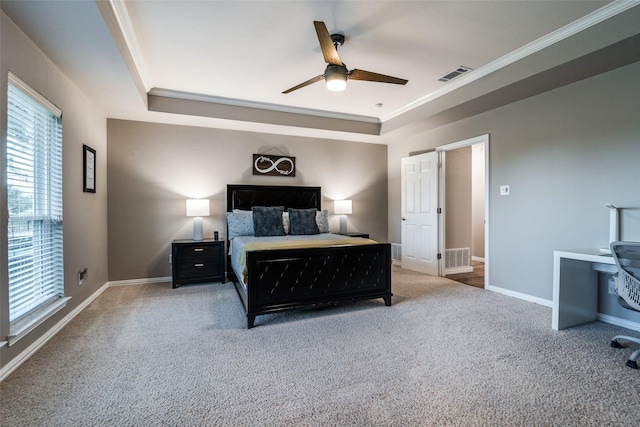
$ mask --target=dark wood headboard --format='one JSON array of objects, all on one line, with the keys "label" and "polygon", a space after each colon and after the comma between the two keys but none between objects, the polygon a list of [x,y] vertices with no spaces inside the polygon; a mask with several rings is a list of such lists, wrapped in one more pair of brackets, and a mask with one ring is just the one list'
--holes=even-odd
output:
[{"label": "dark wood headboard", "polygon": [[251,206],[283,206],[285,211],[289,208],[301,209],[306,208],[312,208],[321,209],[321,187],[293,186],[246,185],[227,185],[227,212],[231,212],[235,209],[246,210],[251,210]]}]

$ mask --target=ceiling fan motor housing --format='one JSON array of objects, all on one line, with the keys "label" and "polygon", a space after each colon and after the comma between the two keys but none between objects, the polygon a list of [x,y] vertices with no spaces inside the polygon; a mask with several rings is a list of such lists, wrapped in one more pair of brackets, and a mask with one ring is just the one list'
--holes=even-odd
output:
[{"label": "ceiling fan motor housing", "polygon": [[329,64],[325,70],[324,75],[325,81],[328,89],[334,91],[344,90],[348,76],[348,71],[346,65],[339,65]]},{"label": "ceiling fan motor housing", "polygon": [[345,41],[345,36],[342,34],[333,34],[330,36],[333,43],[336,48],[343,45]]},{"label": "ceiling fan motor housing", "polygon": [[345,64],[341,65],[343,66],[338,65],[328,64],[323,75],[325,79],[330,78],[342,78],[346,79],[349,73],[347,68]]}]

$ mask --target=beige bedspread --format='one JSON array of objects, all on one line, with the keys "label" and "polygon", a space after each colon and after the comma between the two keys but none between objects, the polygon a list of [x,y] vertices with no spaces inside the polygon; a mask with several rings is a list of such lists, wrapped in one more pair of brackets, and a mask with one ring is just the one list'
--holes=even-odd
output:
[{"label": "beige bedspread", "polygon": [[334,239],[295,240],[276,241],[252,242],[245,243],[242,247],[239,254],[239,262],[242,267],[242,274],[244,279],[244,283],[247,283],[246,253],[249,251],[277,249],[293,249],[302,248],[325,247],[347,246],[358,245],[376,244],[377,242],[370,239],[355,237],[344,237],[346,238]]}]

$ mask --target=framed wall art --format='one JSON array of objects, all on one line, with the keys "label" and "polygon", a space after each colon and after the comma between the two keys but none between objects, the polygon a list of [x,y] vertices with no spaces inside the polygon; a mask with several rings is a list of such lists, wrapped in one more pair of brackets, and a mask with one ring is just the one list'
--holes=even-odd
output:
[{"label": "framed wall art", "polygon": [[277,156],[262,154],[253,154],[253,175],[282,176],[295,177],[295,157],[285,156],[283,155]]},{"label": "framed wall art", "polygon": [[96,151],[87,145],[83,145],[83,191],[85,192],[96,193],[96,176],[95,172],[96,160]]}]

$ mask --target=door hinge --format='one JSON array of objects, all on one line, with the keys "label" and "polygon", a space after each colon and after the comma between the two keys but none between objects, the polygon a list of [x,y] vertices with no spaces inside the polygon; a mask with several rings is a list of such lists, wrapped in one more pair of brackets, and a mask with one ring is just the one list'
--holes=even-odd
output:
[{"label": "door hinge", "polygon": [[442,254],[440,253],[437,254],[437,258],[439,261],[442,257]]},{"label": "door hinge", "polygon": [[437,214],[441,214],[442,212],[442,208],[437,208]]}]

